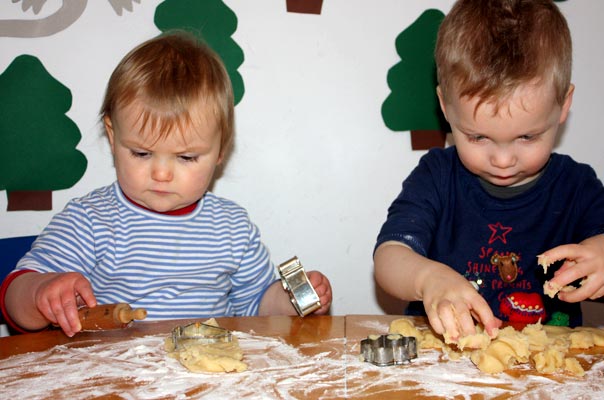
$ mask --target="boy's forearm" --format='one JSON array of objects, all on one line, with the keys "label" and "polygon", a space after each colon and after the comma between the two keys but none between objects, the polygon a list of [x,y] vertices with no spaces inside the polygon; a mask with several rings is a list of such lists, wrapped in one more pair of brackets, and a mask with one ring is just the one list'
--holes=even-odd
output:
[{"label": "boy's forearm", "polygon": [[374,261],[375,277],[378,284],[388,293],[402,300],[411,301],[422,300],[424,283],[431,273],[437,263],[422,256],[403,244],[395,242],[385,242],[379,246],[374,255]]},{"label": "boy's forearm", "polygon": [[34,294],[36,289],[45,278],[45,274],[34,272],[30,272],[17,277],[10,285],[7,289],[5,300],[6,310],[13,322],[23,329],[30,330],[37,330],[48,326],[49,322],[38,310],[35,304]]}]

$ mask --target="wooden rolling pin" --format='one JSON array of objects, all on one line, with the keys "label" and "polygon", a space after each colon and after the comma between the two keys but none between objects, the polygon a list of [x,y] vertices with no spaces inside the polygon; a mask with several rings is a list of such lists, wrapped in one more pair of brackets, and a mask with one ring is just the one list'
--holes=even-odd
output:
[{"label": "wooden rolling pin", "polygon": [[127,303],[112,304],[98,305],[92,308],[88,307],[83,307],[78,310],[79,318],[82,326],[82,330],[100,330],[126,328],[131,324],[133,320],[142,320],[146,318],[147,312],[144,308],[132,309]]}]

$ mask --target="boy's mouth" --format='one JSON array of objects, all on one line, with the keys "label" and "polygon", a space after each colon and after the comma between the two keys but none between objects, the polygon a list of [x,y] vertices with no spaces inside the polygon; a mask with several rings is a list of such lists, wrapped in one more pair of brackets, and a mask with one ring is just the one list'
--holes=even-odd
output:
[{"label": "boy's mouth", "polygon": [[511,185],[516,183],[518,179],[518,175],[508,175],[504,176],[494,175],[489,175],[488,179],[487,180],[493,184],[499,186],[506,186]]}]

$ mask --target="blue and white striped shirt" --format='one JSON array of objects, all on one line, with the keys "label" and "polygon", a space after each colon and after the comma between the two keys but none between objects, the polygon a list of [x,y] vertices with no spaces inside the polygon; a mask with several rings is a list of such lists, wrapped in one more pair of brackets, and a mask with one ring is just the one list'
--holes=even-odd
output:
[{"label": "blue and white striped shirt", "polygon": [[147,309],[149,319],[205,318],[215,316],[235,316],[256,315],[265,290],[278,278],[266,248],[261,242],[258,228],[251,222],[245,209],[234,203],[208,192],[192,213],[179,216],[157,214],[138,207],[127,200],[116,183],[97,189],[83,197],[71,200],[62,211],[55,216],[34,243],[31,250],[19,261],[16,270],[28,269],[40,272],[80,272],[89,279],[99,304],[124,302],[133,306]]}]

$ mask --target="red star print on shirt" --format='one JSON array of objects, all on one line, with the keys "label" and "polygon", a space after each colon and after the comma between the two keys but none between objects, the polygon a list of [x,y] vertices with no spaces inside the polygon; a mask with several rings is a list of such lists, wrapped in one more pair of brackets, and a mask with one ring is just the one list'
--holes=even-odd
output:
[{"label": "red star print on shirt", "polygon": [[495,223],[497,224],[489,224],[488,226],[492,233],[488,243],[491,244],[497,240],[501,240],[504,244],[507,244],[506,235],[513,230],[512,229],[511,227],[505,227],[499,222]]}]

